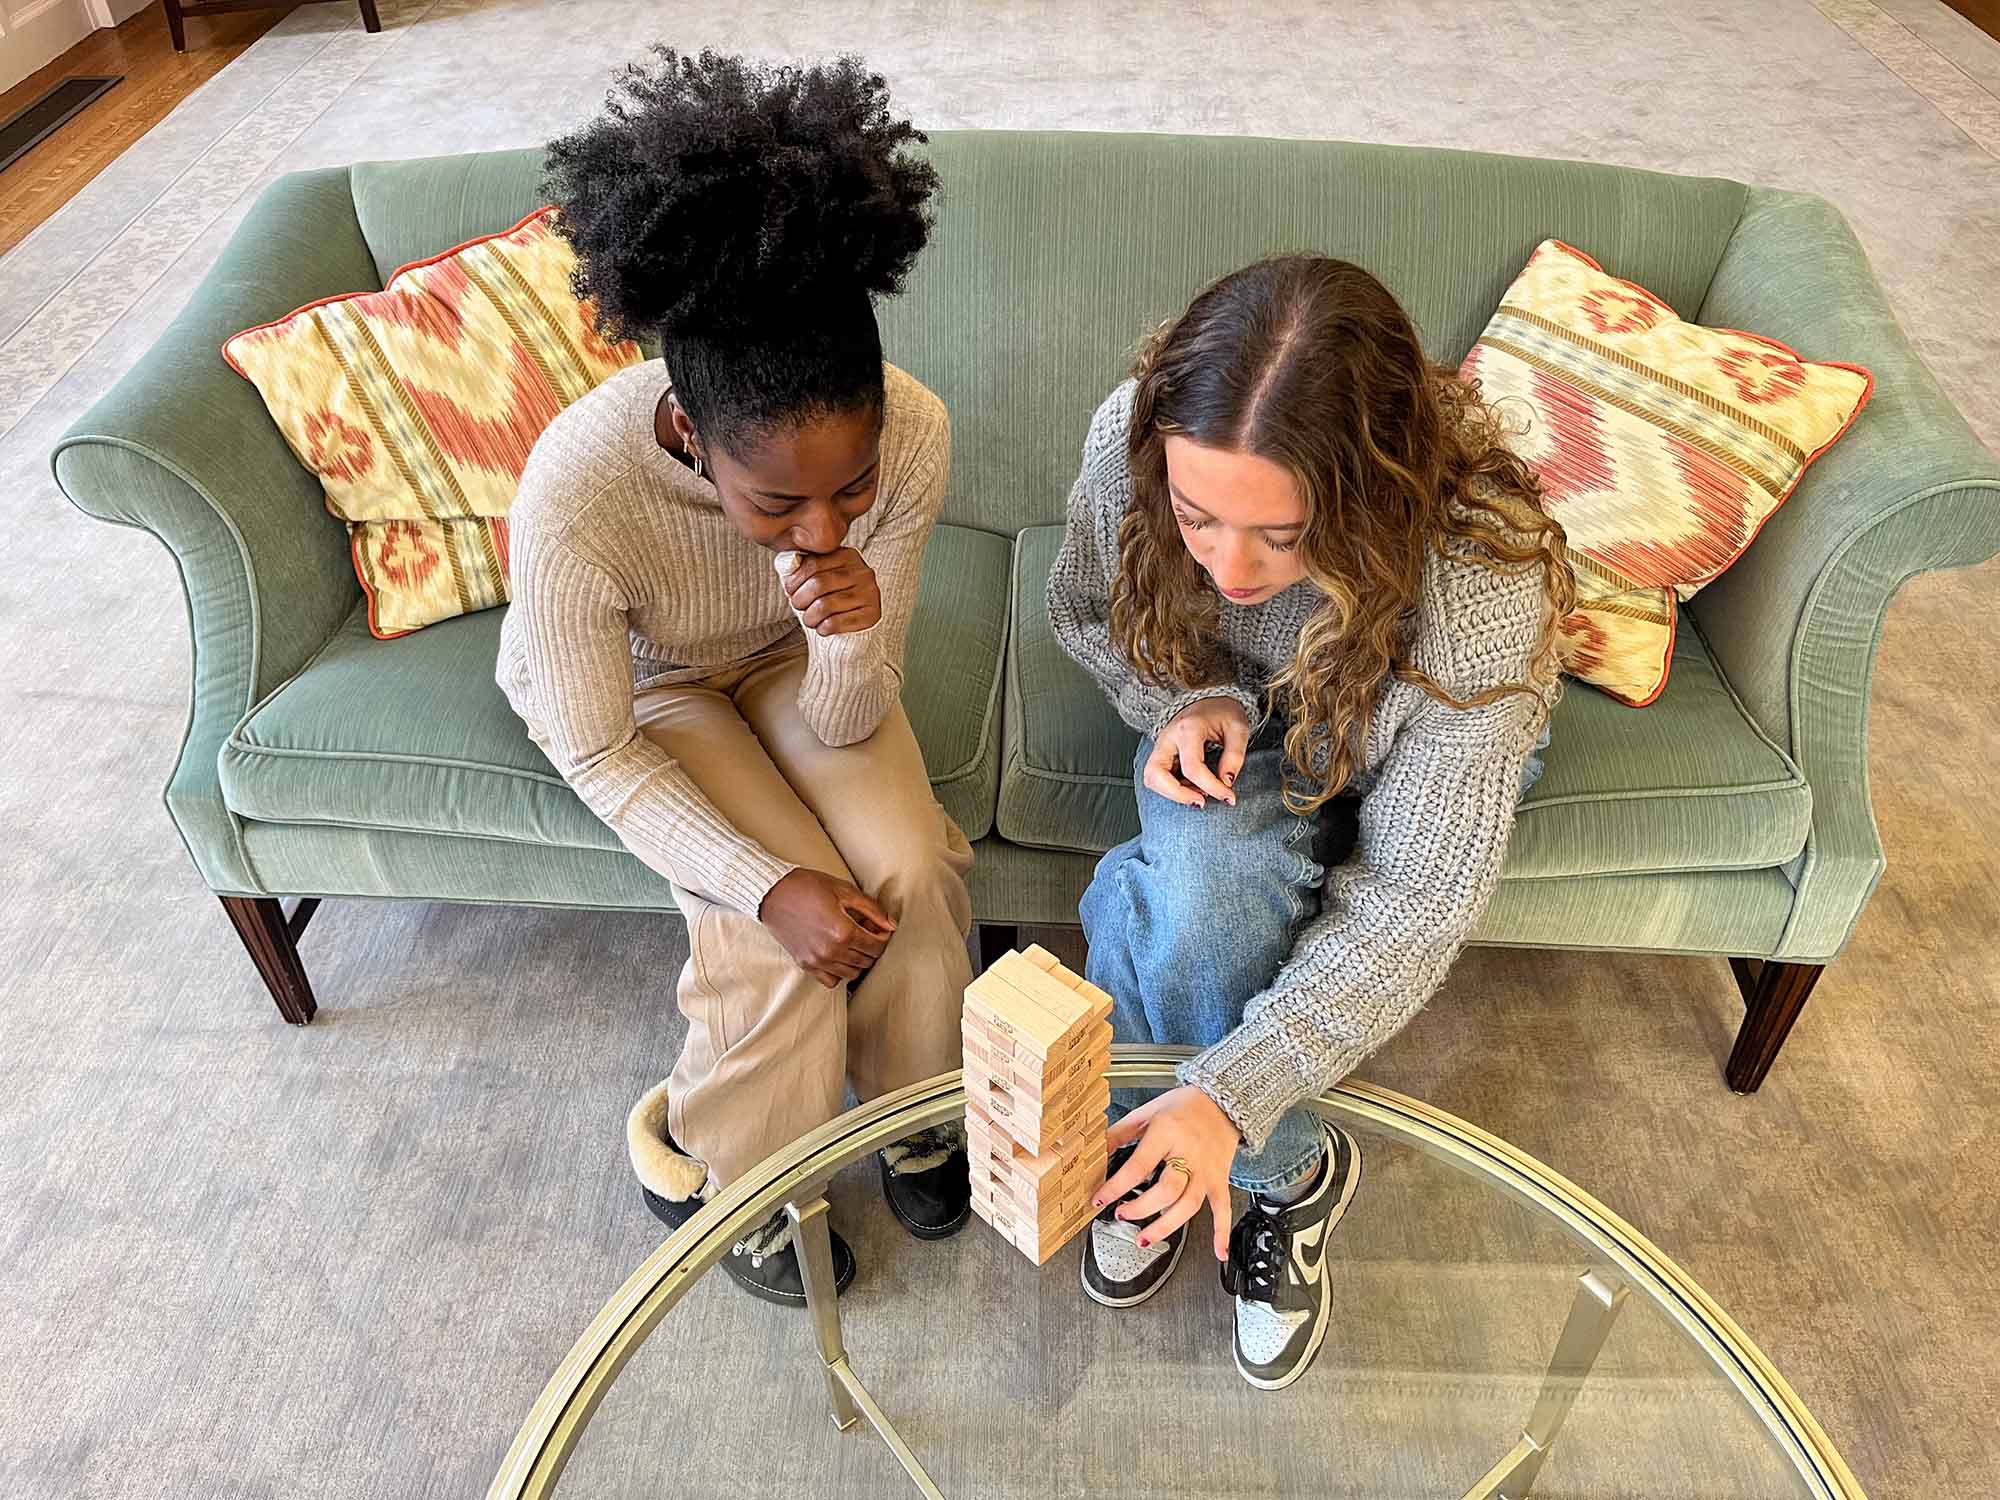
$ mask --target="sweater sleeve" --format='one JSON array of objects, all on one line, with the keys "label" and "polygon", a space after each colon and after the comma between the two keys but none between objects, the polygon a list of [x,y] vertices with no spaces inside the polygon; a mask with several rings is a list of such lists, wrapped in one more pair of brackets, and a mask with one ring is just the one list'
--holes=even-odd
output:
[{"label": "sweater sleeve", "polygon": [[875,574],[881,598],[881,619],[867,630],[826,636],[806,631],[808,665],[797,699],[802,716],[821,742],[836,747],[857,743],[872,735],[900,698],[907,633],[921,583],[922,557],[940,511],[950,469],[950,424],[944,405],[926,392],[925,415],[915,438],[894,455],[895,473],[887,474],[877,502],[884,512],[860,554]]},{"label": "sweater sleeve", "polygon": [[[1522,769],[1540,721],[1541,700],[1518,694],[1462,711],[1428,698],[1398,729],[1373,786],[1360,804],[1357,846],[1348,863],[1328,873],[1320,915],[1306,926],[1268,990],[1249,1001],[1240,1027],[1181,1066],[1179,1078],[1208,1092],[1254,1149],[1262,1146],[1281,1115],[1340,1080],[1400,1030],[1433,995],[1483,912],[1498,879],[1520,795]],[[1529,650],[1539,626],[1542,584],[1538,573],[1502,578],[1486,573],[1480,608],[1458,612],[1457,628],[1482,631],[1481,648],[1490,658],[1470,673],[1433,670],[1433,676],[1458,696],[1504,680],[1525,680]]]},{"label": "sweater sleeve", "polygon": [[1069,497],[1064,538],[1047,583],[1046,598],[1051,625],[1065,652],[1092,677],[1124,722],[1142,735],[1156,738],[1172,718],[1201,699],[1226,696],[1242,705],[1254,726],[1263,712],[1258,696],[1233,683],[1184,691],[1147,682],[1113,644],[1110,634],[1110,593],[1119,554],[1118,530],[1133,495],[1124,455],[1133,386],[1129,381],[1111,394],[1094,415],[1084,446],[1082,465]]},{"label": "sweater sleeve", "polygon": [[552,764],[595,815],[614,831],[631,853],[672,882],[755,918],[770,887],[794,868],[737,829],[671,755],[637,730],[625,602],[608,572],[559,540],[527,536],[516,547],[511,621],[520,648],[514,703]]}]

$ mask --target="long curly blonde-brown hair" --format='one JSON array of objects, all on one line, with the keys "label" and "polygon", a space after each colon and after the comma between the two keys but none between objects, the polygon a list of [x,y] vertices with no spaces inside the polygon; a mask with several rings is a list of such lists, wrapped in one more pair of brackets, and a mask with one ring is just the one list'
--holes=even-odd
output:
[{"label": "long curly blonde-brown hair", "polygon": [[[1576,597],[1559,525],[1544,513],[1536,477],[1508,447],[1475,385],[1428,361],[1409,316],[1377,278],[1356,265],[1324,256],[1279,254],[1223,276],[1150,338],[1139,355],[1128,443],[1135,496],[1119,530],[1120,558],[1109,601],[1113,644],[1147,681],[1185,691],[1229,680],[1217,650],[1219,596],[1181,537],[1170,506],[1163,439],[1176,433],[1204,446],[1257,454],[1289,471],[1305,504],[1304,573],[1322,598],[1301,631],[1295,655],[1268,684],[1267,703],[1286,718],[1287,802],[1304,816],[1343,790],[1358,772],[1381,687],[1389,677],[1412,683],[1445,704],[1465,710],[1520,693],[1544,698],[1555,675],[1554,632]],[[1526,679],[1459,699],[1406,659],[1406,637],[1431,551],[1501,572],[1543,569],[1549,606]]]}]

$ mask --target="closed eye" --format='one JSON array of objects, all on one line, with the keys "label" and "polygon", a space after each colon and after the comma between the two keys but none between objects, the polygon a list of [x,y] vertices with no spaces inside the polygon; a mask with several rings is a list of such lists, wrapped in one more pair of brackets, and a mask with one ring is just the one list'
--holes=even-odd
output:
[{"label": "closed eye", "polygon": [[1182,528],[1195,531],[1204,530],[1213,524],[1212,518],[1200,518],[1192,517],[1175,506],[1174,511],[1176,520]]}]

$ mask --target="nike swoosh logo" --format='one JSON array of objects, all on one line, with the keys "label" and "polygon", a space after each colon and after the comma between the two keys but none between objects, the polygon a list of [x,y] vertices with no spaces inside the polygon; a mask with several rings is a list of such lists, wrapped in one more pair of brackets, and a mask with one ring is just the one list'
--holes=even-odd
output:
[{"label": "nike swoosh logo", "polygon": [[1319,1221],[1306,1228],[1302,1228],[1295,1233],[1292,1258],[1304,1278],[1309,1279],[1316,1274],[1323,1259],[1325,1222]]}]

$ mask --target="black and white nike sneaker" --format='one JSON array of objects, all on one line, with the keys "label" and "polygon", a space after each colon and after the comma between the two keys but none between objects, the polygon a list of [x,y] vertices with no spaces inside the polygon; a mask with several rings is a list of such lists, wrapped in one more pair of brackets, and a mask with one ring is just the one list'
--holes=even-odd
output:
[{"label": "black and white nike sneaker", "polygon": [[1359,1144],[1347,1132],[1321,1121],[1327,1149],[1316,1184],[1299,1200],[1285,1204],[1255,1195],[1232,1231],[1228,1258],[1221,1271],[1223,1287],[1234,1296],[1234,1360],[1239,1371],[1250,1384],[1262,1390],[1282,1390],[1306,1372],[1322,1345],[1330,1313],[1326,1271],[1327,1241],[1352,1200],[1362,1172]]},{"label": "black and white nike sneaker", "polygon": [[[721,1262],[725,1271],[740,1287],[762,1300],[784,1306],[805,1307],[804,1285],[788,1214],[782,1209],[736,1242]],[[649,1209],[668,1227],[678,1229],[704,1206],[704,1198],[668,1199],[642,1187],[642,1195]],[[856,1263],[852,1249],[837,1232],[831,1232],[830,1244],[837,1294],[846,1292],[855,1277]]]},{"label": "black and white nike sneaker", "polygon": [[[1132,1307],[1148,1299],[1163,1286],[1179,1261],[1187,1233],[1184,1225],[1143,1248],[1138,1242],[1148,1225],[1116,1218],[1116,1209],[1153,1186],[1160,1174],[1156,1172],[1098,1213],[1084,1239],[1081,1263],[1081,1280],[1086,1295],[1103,1306],[1118,1308]],[[1127,1146],[1110,1156],[1105,1175],[1107,1180],[1121,1168],[1135,1147]]]}]

